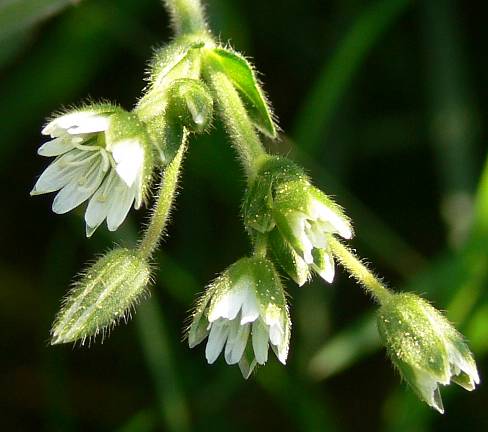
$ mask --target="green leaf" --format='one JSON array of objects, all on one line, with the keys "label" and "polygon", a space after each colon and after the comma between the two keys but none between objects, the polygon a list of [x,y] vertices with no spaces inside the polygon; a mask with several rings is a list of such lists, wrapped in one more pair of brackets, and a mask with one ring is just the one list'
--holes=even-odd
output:
[{"label": "green leaf", "polygon": [[239,92],[250,116],[257,129],[266,135],[272,138],[276,138],[276,129],[273,120],[271,110],[251,64],[241,55],[228,49],[216,48],[210,51],[211,57],[228,77]]},{"label": "green leaf", "polygon": [[7,0],[0,3],[0,41],[8,38],[19,32],[23,31],[45,19],[57,13],[68,5],[71,5],[76,2],[72,0]]}]

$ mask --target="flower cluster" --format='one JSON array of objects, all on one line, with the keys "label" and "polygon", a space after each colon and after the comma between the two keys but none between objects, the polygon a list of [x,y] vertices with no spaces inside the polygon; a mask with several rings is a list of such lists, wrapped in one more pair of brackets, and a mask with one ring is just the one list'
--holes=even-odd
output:
[{"label": "flower cluster", "polygon": [[217,43],[207,29],[199,0],[166,1],[180,32],[170,44],[156,51],[149,69],[149,82],[135,108],[130,112],[111,104],[93,104],[56,116],[41,132],[50,139],[37,150],[41,156],[55,158],[38,179],[30,194],[35,195],[57,192],[52,205],[54,213],[67,213],[87,201],[85,213],[86,234],[89,238],[105,220],[110,231],[115,231],[123,222],[133,205],[137,210],[151,194],[153,171],[161,171],[159,189],[153,193],[154,205],[142,239],[134,249],[117,248],[98,259],[77,282],[63,304],[52,329],[52,344],[83,341],[106,331],[127,315],[145,293],[150,279],[150,260],[165,229],[177,191],[181,168],[191,135],[208,131],[216,108],[243,166],[247,182],[242,210],[243,222],[252,242],[253,253],[230,266],[209,286],[196,305],[188,331],[188,342],[191,349],[207,339],[205,355],[209,364],[215,363],[222,352],[228,365],[238,364],[246,379],[256,366],[266,364],[270,346],[282,364],[286,363],[289,347],[291,324],[286,297],[277,266],[301,287],[316,273],[329,284],[334,280],[336,259],[357,279],[379,304],[378,327],[391,358],[405,379],[421,398],[439,411],[444,411],[438,386],[454,382],[471,391],[480,382],[473,357],[462,337],[439,312],[419,297],[409,294],[395,294],[380,282],[343,242],[354,237],[351,221],[330,197],[314,186],[304,170],[288,159],[267,154],[260,136],[276,139],[277,129],[272,112],[253,67],[245,57],[228,47]]}]

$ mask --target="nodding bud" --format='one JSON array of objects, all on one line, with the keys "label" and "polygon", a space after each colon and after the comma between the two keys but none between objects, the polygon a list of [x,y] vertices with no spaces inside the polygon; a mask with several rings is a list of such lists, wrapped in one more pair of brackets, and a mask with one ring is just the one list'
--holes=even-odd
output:
[{"label": "nodding bud", "polygon": [[146,288],[150,278],[150,268],[147,262],[133,250],[118,248],[108,253],[91,266],[75,285],[64,301],[61,309],[53,325],[51,333],[52,339],[50,344],[56,344],[72,342],[79,340],[84,343],[87,338],[96,337],[101,331],[103,335],[122,319],[127,319],[130,314],[131,309],[146,293]]},{"label": "nodding bud", "polygon": [[403,377],[421,399],[441,413],[445,412],[438,385],[447,385],[453,382],[470,391],[480,382],[474,359],[463,337],[448,321],[441,313],[420,297],[409,293],[394,294],[390,300],[383,304],[378,313],[378,327],[384,343],[392,361]]},{"label": "nodding bud", "polygon": [[213,100],[206,86],[202,82],[192,79],[185,78],[176,80],[173,82],[168,90],[168,103],[167,114],[171,119],[175,120],[183,126],[193,132],[201,133],[209,126],[212,120],[213,110]]},{"label": "nodding bud", "polygon": [[311,270],[331,284],[334,277],[334,262],[330,244],[331,237],[338,235],[349,240],[353,234],[351,223],[340,207],[327,195],[312,185],[308,177],[298,165],[283,157],[271,156],[262,162],[252,183],[246,192],[243,207],[244,223],[251,232],[269,233],[272,254],[275,260],[299,285],[303,285],[310,277]]}]

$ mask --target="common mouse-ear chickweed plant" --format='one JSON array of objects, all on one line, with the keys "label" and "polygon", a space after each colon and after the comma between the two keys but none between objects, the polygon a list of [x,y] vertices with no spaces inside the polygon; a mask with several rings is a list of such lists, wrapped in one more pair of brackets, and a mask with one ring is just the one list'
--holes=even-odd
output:
[{"label": "common mouse-ear chickweed plant", "polygon": [[[52,344],[90,340],[100,333],[104,334],[128,315],[135,304],[147,294],[151,270],[150,260],[165,229],[175,196],[184,156],[193,135],[203,133],[209,128],[215,112],[220,116],[233,146],[242,164],[247,183],[242,209],[243,221],[252,243],[252,251],[228,267],[209,285],[196,304],[187,333],[189,346],[193,348],[206,339],[205,355],[209,364],[214,363],[222,353],[228,365],[238,364],[246,379],[257,365],[266,364],[270,346],[280,362],[285,365],[289,349],[291,326],[287,297],[279,271],[301,286],[316,274],[329,284],[333,282],[336,262],[340,263],[365,289],[379,306],[377,314],[379,333],[392,361],[402,376],[423,401],[443,413],[439,386],[453,382],[471,391],[479,381],[475,361],[463,338],[439,311],[417,295],[390,291],[343,242],[353,237],[352,223],[340,206],[314,185],[302,168],[287,158],[268,154],[262,143],[261,136],[276,140],[277,130],[271,109],[252,66],[244,56],[216,41],[209,30],[199,0],[166,0],[165,4],[171,14],[176,35],[172,42],[155,52],[149,68],[149,84],[133,110],[129,112],[112,103],[92,103],[57,115],[49,121],[41,133],[50,139],[37,150],[41,156],[55,158],[38,179],[31,195],[57,192],[52,206],[54,213],[65,213],[86,202],[85,221],[88,238],[105,220],[109,230],[114,231],[123,223],[131,207],[138,209],[151,198],[154,202],[149,222],[138,245],[132,249],[116,248],[100,258],[79,277],[63,303],[51,330]],[[161,177],[158,186],[154,177]]]}]

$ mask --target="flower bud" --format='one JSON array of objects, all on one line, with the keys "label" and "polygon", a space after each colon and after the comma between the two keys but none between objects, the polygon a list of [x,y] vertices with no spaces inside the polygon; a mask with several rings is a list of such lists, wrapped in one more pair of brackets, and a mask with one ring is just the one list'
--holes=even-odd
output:
[{"label": "flower bud", "polygon": [[447,385],[452,381],[471,392],[480,381],[474,359],[463,337],[448,321],[443,315],[423,299],[413,294],[407,293],[393,294],[390,300],[381,306],[377,317],[379,331],[390,357],[402,376],[422,400],[443,414],[444,409],[438,384]]},{"label": "flower bud", "polygon": [[213,100],[207,88],[202,82],[191,79],[179,79],[174,81],[168,91],[168,104],[167,115],[191,131],[199,133],[203,132],[211,124],[213,109]]},{"label": "flower bud", "polygon": [[348,239],[352,237],[353,233],[350,221],[344,214],[341,208],[326,195],[312,185],[302,169],[287,159],[279,157],[271,157],[262,164],[254,181],[246,193],[243,209],[245,225],[252,230],[270,234],[272,252],[276,260],[300,286],[309,278],[309,272],[313,270],[328,282],[332,282],[334,275],[333,256],[329,246],[330,235],[338,235]]},{"label": "flower bud", "polygon": [[100,331],[104,334],[118,323],[122,319],[127,319],[131,309],[146,293],[146,288],[150,278],[150,269],[148,263],[133,250],[118,248],[108,253],[91,266],[75,285],[64,301],[62,307],[55,320],[51,333],[52,338],[51,343],[56,344],[72,342],[79,340],[83,343],[88,338],[96,337]]},{"label": "flower bud", "polygon": [[136,115],[110,104],[95,104],[54,118],[42,131],[43,135],[48,135],[52,138],[38,149],[38,153],[43,156],[57,157],[42,174],[30,194],[35,195],[59,191],[53,202],[53,212],[60,214],[66,213],[88,200],[85,216],[87,237],[91,236],[100,224],[106,219],[109,230],[114,231],[121,225],[133,203],[135,208],[139,208],[150,184],[153,166],[152,143],[144,125]]},{"label": "flower bud", "polygon": [[206,356],[208,363],[212,364],[224,349],[226,362],[230,365],[238,363],[245,378],[249,376],[256,364],[264,364],[268,357],[268,345],[270,344],[280,361],[285,364],[287,357],[291,325],[284,290],[278,275],[272,263],[265,258],[252,257],[241,259],[231,266],[211,284],[199,301],[195,310],[188,335],[189,345],[191,349],[208,337],[206,348]]}]

